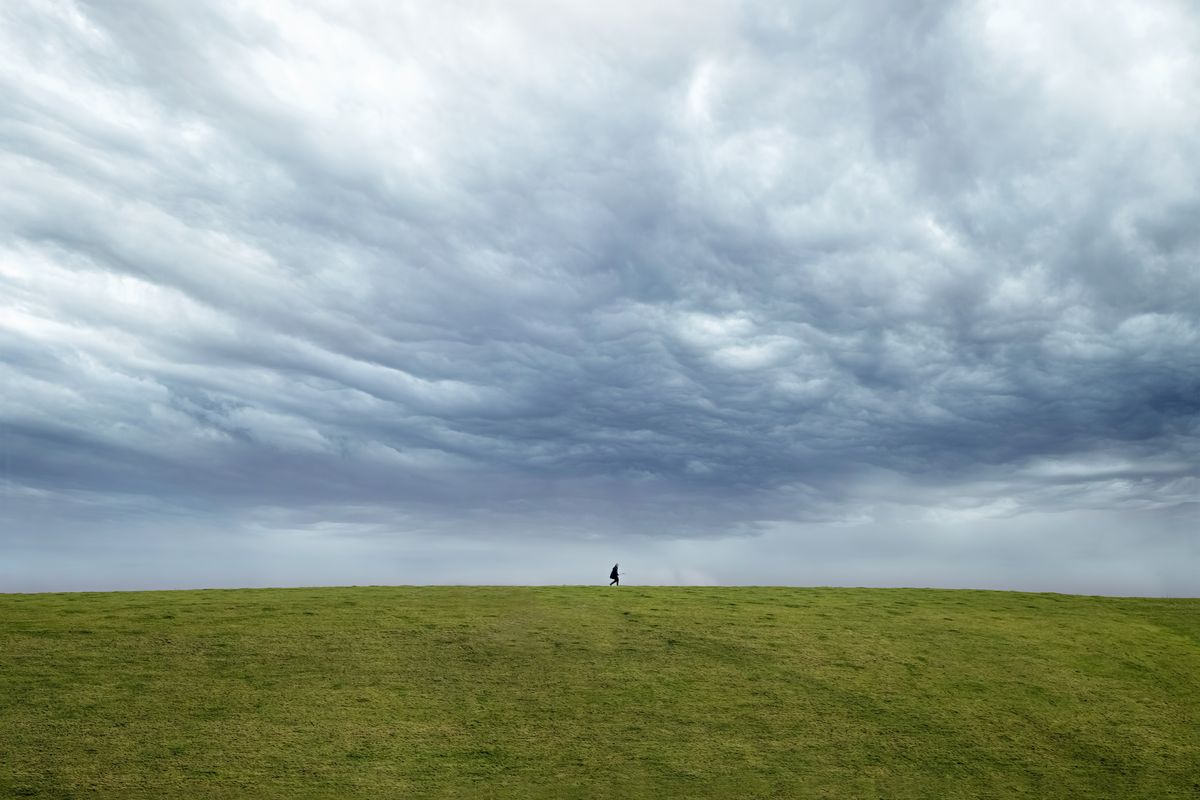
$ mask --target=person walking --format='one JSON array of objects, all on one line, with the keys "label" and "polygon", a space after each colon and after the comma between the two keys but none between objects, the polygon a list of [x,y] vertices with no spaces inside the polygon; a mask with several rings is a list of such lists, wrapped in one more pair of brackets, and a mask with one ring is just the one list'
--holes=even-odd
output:
[{"label": "person walking", "polygon": [[610,586],[614,585],[619,585],[619,574],[618,570],[619,564],[614,564],[614,565],[610,573],[610,580],[611,578]]}]

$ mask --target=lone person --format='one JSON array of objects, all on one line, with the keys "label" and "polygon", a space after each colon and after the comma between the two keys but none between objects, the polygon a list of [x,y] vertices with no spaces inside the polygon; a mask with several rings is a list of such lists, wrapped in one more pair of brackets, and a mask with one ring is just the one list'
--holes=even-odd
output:
[{"label": "lone person", "polygon": [[619,574],[618,570],[619,564],[614,564],[614,565],[610,573],[610,580],[611,578],[610,586],[614,585],[619,585]]}]

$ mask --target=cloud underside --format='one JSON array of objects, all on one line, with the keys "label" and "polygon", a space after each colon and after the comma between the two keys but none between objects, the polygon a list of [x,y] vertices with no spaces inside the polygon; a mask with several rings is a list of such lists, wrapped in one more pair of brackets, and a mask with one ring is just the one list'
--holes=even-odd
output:
[{"label": "cloud underside", "polygon": [[677,539],[900,517],[960,523],[1064,511],[1185,513],[1200,494],[1200,18],[1182,3],[1120,4],[1106,15],[1033,3],[850,5],[746,3],[465,7],[120,4],[63,2],[6,7],[0,31],[0,337],[5,496],[12,525],[195,513],[309,529],[337,523],[370,533],[472,531],[512,537],[530,529],[580,537],[632,532]]}]

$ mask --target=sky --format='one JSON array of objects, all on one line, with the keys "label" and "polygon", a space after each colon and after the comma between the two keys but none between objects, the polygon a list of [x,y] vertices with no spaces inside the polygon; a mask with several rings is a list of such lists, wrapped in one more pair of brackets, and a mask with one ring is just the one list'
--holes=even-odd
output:
[{"label": "sky", "polygon": [[615,561],[628,583],[966,587],[1108,594],[1200,596],[1200,12],[1192,2],[555,2],[31,2],[0,5],[0,591],[372,584],[604,584]]}]

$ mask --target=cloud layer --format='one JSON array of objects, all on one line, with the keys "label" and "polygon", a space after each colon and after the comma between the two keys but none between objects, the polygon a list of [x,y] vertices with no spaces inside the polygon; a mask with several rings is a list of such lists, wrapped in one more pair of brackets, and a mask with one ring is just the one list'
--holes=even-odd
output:
[{"label": "cloud layer", "polygon": [[[754,560],[755,541],[813,529],[806,553],[841,552],[856,525],[891,532],[920,552],[940,553],[921,526],[949,526],[982,547],[988,521],[1009,520],[998,542],[1018,541],[1022,519],[1120,519],[1131,531],[1120,559],[1198,557],[1190,527],[1200,489],[1200,16],[1182,2],[1053,7],[1038,3],[784,4],[462,4],[397,7],[390,3],[125,4],[42,2],[0,11],[0,371],[5,527],[29,564],[60,564],[90,536],[194,548],[209,529],[238,530],[238,542],[290,532],[352,549],[355,542],[538,541],[550,549],[634,537],[651,547],[730,539],[752,555],[712,581],[779,577],[770,554]],[[1010,585],[1041,556],[1032,543],[976,584]],[[886,546],[859,536],[864,566]],[[1145,549],[1144,532],[1161,531],[1173,546]],[[454,555],[442,553],[438,575],[454,575]],[[1154,560],[1140,590],[1156,591]],[[956,583],[951,566],[928,580]]]}]

